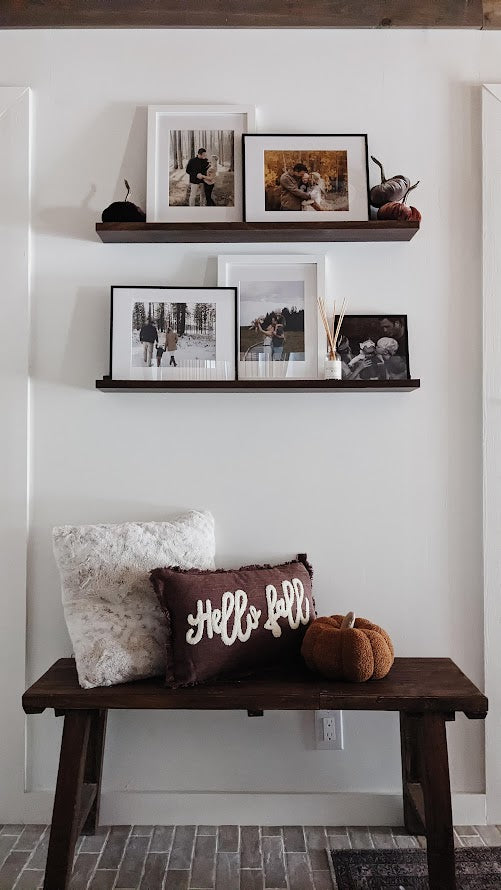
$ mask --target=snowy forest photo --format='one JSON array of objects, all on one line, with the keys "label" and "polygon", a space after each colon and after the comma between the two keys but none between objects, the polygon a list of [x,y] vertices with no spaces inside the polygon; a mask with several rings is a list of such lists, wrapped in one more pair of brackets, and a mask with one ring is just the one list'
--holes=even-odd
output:
[{"label": "snowy forest photo", "polygon": [[150,302],[133,303],[132,316],[131,367],[179,365],[186,361],[216,360],[216,304],[201,302],[186,303]]},{"label": "snowy forest photo", "polygon": [[190,175],[185,171],[189,161],[197,158],[199,150],[203,148],[206,152],[204,168],[200,171],[204,178],[199,180],[199,186],[191,206],[211,206],[234,207],[234,177],[235,157],[234,130],[170,130],[169,149],[169,207],[188,206],[190,202]]}]

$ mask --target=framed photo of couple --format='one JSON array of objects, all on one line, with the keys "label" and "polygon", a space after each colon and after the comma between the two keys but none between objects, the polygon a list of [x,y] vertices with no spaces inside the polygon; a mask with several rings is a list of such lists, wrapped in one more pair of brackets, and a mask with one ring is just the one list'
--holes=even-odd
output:
[{"label": "framed photo of couple", "polygon": [[236,376],[236,289],[231,287],[115,286],[111,288],[111,317],[110,332],[111,346],[110,377],[116,380],[234,380]]},{"label": "framed photo of couple", "polygon": [[411,377],[409,359],[408,332],[407,316],[401,314],[344,315],[338,345],[338,355],[341,360],[342,380],[405,380]]},{"label": "framed photo of couple", "polygon": [[254,131],[255,110],[252,106],[215,105],[187,106],[175,105],[148,106],[147,181],[147,222],[230,222],[243,221],[243,180],[242,135]]},{"label": "framed photo of couple", "polygon": [[185,106],[179,105],[155,105],[148,108],[147,183],[147,222],[205,223],[220,222],[299,222],[364,221],[369,219],[368,152],[366,134],[326,135],[255,135],[255,110],[252,106],[214,105]]},{"label": "framed photo of couple", "polygon": [[245,189],[244,204],[245,220],[249,222],[302,222],[365,221],[369,219],[368,152],[366,135],[254,135],[243,136]]},{"label": "framed photo of couple", "polygon": [[235,287],[237,294],[237,379],[277,378],[314,379],[324,376],[324,361],[326,352],[325,335],[318,311],[317,298],[325,294],[325,257],[298,255],[232,255],[218,257],[218,284],[222,287]]}]

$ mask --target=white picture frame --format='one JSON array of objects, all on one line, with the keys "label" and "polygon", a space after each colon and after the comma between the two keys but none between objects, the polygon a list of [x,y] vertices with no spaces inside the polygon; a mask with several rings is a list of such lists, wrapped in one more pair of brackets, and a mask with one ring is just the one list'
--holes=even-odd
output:
[{"label": "white picture frame", "polygon": [[[147,222],[178,222],[182,223],[219,222],[238,222],[243,220],[243,171],[242,134],[254,132],[255,124],[255,107],[248,105],[150,105],[148,110],[147,165]],[[200,205],[206,198],[202,191],[203,183],[195,198],[196,206],[172,203],[176,201],[189,201],[191,192],[188,175],[185,171],[187,155],[204,147],[211,153],[211,145],[217,134],[222,134],[220,145],[228,153],[229,133],[233,133],[233,164],[226,157],[216,163],[215,184],[212,195],[216,206]],[[227,169],[229,165],[233,167],[231,180]],[[225,197],[233,202],[227,205],[223,203]],[[207,145],[198,145],[204,140],[207,135]],[[233,197],[231,200],[231,183],[233,187]],[[173,142],[176,133],[179,137]]]},{"label": "white picture frame", "polygon": [[[231,287],[183,286],[111,286],[110,339],[110,377],[114,380],[152,380],[170,382],[189,380],[236,380],[236,289]],[[153,322],[157,338],[145,334],[145,343],[141,343],[142,326]],[[184,307],[182,330],[179,326],[175,307]],[[176,335],[173,343],[167,343],[167,332],[172,331]],[[202,307],[206,315],[202,325],[197,314]],[[137,307],[144,306],[142,319],[138,320]],[[151,344],[149,351],[143,347],[148,340]],[[157,347],[163,348],[160,355]]]},{"label": "white picture frame", "polygon": [[[243,134],[244,174],[244,217],[246,222],[294,223],[362,221],[369,220],[368,142],[366,134],[319,135]],[[303,182],[294,171],[296,165],[301,166],[312,181]],[[297,197],[300,189],[304,189],[304,201]]]},{"label": "white picture frame", "polygon": [[[235,287],[237,291],[236,336],[237,370],[238,379],[258,379],[264,377],[302,379],[318,379],[324,377],[324,365],[327,348],[325,332],[319,315],[317,301],[319,297],[325,298],[325,257],[316,255],[246,255],[219,255],[218,260],[218,286],[223,287]],[[304,359],[291,358],[287,348],[287,331],[285,339],[286,347],[281,361],[261,360],[259,351],[253,356],[249,355],[249,349],[244,350],[241,342],[243,329],[248,327],[248,318],[242,325],[242,309],[243,285],[262,285],[278,283],[283,285],[294,284],[294,294],[299,281],[304,286]],[[269,309],[278,308],[271,305],[276,287],[271,287]],[[328,311],[332,311],[332,303],[326,299]],[[256,338],[258,351],[259,333]],[[254,307],[251,303],[251,315]],[[248,356],[242,360],[242,355]]]}]

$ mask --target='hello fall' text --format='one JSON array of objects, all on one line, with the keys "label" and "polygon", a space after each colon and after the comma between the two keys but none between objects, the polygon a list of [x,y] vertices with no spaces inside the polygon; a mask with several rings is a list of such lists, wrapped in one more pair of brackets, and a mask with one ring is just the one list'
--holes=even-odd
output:
[{"label": "'hello fall' text", "polygon": [[[223,594],[220,608],[214,608],[210,600],[197,600],[197,613],[186,616],[191,629],[186,632],[186,641],[192,645],[198,644],[205,634],[209,640],[215,635],[219,635],[224,645],[231,646],[238,640],[245,643],[258,626],[263,611],[252,605],[248,605],[248,598],[245,591],[240,589],[234,592],[228,591]],[[275,638],[281,637],[282,631],[279,620],[283,619],[288,622],[291,629],[297,629],[301,624],[306,625],[310,619],[310,605],[302,583],[299,579],[294,578],[290,581],[286,580],[282,581],[282,596],[279,596],[275,586],[271,584],[266,586],[266,596],[267,616],[263,628],[270,631]]]}]

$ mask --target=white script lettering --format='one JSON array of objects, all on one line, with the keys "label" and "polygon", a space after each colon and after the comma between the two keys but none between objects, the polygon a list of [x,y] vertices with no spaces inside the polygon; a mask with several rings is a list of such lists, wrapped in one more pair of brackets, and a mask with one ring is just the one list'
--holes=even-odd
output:
[{"label": "white script lettering", "polygon": [[[265,629],[271,630],[273,636],[277,638],[281,636],[282,632],[278,619],[283,618],[287,619],[291,629],[297,629],[301,623],[305,625],[309,623],[310,609],[309,601],[305,596],[303,583],[295,577],[292,581],[282,580],[282,587],[283,597],[279,598],[275,586],[270,584],[266,586],[266,596],[268,611],[268,618],[264,625]],[[296,605],[295,615],[293,608],[294,600]]]},{"label": "white script lettering", "polygon": [[[186,632],[186,641],[193,646],[200,642],[205,631],[208,638],[212,639],[214,634],[219,634],[224,645],[231,646],[237,639],[243,642],[248,640],[253,630],[258,627],[261,611],[251,604],[248,608],[248,597],[244,590],[237,590],[234,594],[228,591],[223,594],[221,608],[213,608],[210,600],[206,598],[205,603],[201,600],[197,600],[197,611],[195,615],[189,613],[187,620],[192,629]],[[233,619],[233,625],[230,633],[229,626]]]}]

